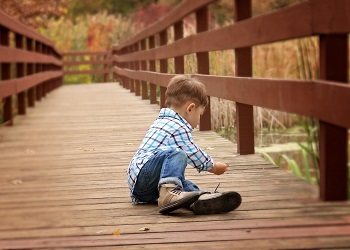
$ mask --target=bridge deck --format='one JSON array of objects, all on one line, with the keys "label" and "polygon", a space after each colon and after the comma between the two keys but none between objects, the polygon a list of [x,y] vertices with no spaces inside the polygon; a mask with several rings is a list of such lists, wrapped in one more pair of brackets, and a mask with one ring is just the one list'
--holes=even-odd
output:
[{"label": "bridge deck", "polygon": [[188,169],[187,178],[194,180],[202,189],[213,190],[220,181],[219,191],[232,190],[240,192],[244,201],[237,211],[221,215],[197,216],[186,210],[181,210],[166,216],[159,214],[156,205],[133,206],[130,202],[125,179],[126,166],[139,144],[151,122],[157,117],[159,107],[141,100],[116,84],[64,86],[53,92],[26,115],[16,117],[14,127],[0,127],[0,249],[75,248],[88,248],[109,249],[119,245],[127,249],[151,248],[180,249],[211,248],[215,249],[262,248],[350,248],[350,202],[319,202],[317,189],[287,172],[270,165],[257,155],[235,156],[235,145],[212,132],[194,132],[195,141],[215,158],[232,164],[227,174],[218,177],[207,173],[198,174],[192,169]]}]

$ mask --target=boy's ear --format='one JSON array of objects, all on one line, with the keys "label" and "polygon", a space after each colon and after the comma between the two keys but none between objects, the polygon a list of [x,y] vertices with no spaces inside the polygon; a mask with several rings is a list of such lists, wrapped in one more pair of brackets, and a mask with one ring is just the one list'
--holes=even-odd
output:
[{"label": "boy's ear", "polygon": [[195,107],[196,106],[195,103],[191,103],[187,106],[187,110],[186,108],[187,112],[192,112],[192,111]]}]

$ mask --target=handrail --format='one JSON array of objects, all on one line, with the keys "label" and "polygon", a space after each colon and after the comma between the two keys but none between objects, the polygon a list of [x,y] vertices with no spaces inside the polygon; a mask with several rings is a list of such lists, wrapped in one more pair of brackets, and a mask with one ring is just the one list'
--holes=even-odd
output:
[{"label": "handrail", "polygon": [[[348,128],[350,128],[350,108],[348,104],[350,97],[350,87],[348,83],[348,33],[350,33],[350,6],[347,0],[307,0],[295,5],[255,17],[251,17],[251,0],[235,0],[235,23],[223,28],[208,30],[208,5],[213,1],[194,1],[186,0],[158,22],[123,43],[113,46],[113,55],[115,76],[120,79],[124,87],[138,95],[142,92],[142,99],[150,98],[150,103],[155,103],[156,85],[160,87],[160,106],[165,107],[165,90],[169,80],[174,74],[168,74],[168,59],[175,58],[175,73],[179,74],[184,72],[184,56],[196,52],[197,58],[198,77],[206,85],[209,95],[235,101],[237,106],[237,132],[238,154],[254,153],[253,105],[314,117],[320,121],[319,153],[320,161],[320,197],[324,200],[342,200],[347,199],[348,182],[347,177],[347,148]],[[252,77],[252,46],[310,36],[318,36],[320,45],[320,80],[302,81],[279,79],[257,79]],[[235,50],[236,60],[236,76],[209,76],[209,51]],[[183,38],[183,19],[192,13],[196,15],[197,33]],[[210,110],[208,108],[200,125],[201,130],[210,129]],[[168,27],[173,27],[175,41],[168,42],[167,37]],[[156,60],[160,60],[158,73],[156,69]],[[146,96],[149,88],[150,94]]]},{"label": "handrail", "polygon": [[[195,74],[193,75],[205,84],[209,96],[214,96],[220,98],[267,108],[306,116],[315,117],[341,127],[350,127],[350,118],[343,114],[350,114],[350,105],[348,105],[350,94],[350,85],[346,85],[335,82],[329,82],[317,80],[310,81],[302,80],[288,80],[238,77],[218,76]],[[117,74],[130,78],[134,78],[148,82],[155,82],[160,86],[166,87],[170,80],[175,74],[156,73],[148,71],[132,70],[116,68],[115,70]],[[327,104],[315,102],[315,94],[319,100],[328,100]],[[330,109],[334,112],[323,112]],[[293,91],[293,95],[289,94]],[[271,89],[275,90],[273,93]]]},{"label": "handrail", "polygon": [[[0,101],[2,98],[4,103],[3,114],[3,123],[9,125],[13,125],[14,110],[13,109],[13,96],[17,94],[17,106],[18,114],[22,115],[26,114],[26,110],[27,106],[31,107],[35,107],[35,101],[38,101],[48,93],[62,84],[62,60],[59,50],[55,47],[54,42],[46,38],[35,31],[19,22],[0,10],[0,62],[2,74],[0,80]],[[15,65],[16,72],[15,76],[12,74],[11,65]],[[14,41],[11,41],[11,37],[14,37]]]},{"label": "handrail", "polygon": [[[270,13],[258,16],[229,26],[192,35],[169,44],[152,49],[132,52],[124,55],[114,56],[118,62],[130,62],[140,60],[147,60],[162,59],[186,55],[193,53],[232,49],[234,49],[269,43],[321,34],[338,34],[339,32],[350,33],[350,27],[347,25],[348,21],[348,15],[340,15],[333,9],[326,5],[319,6],[314,4],[314,1],[309,1]],[[350,5],[346,5],[342,13],[350,13]],[[326,18],[321,18],[318,12],[325,12]],[[330,30],[329,26],[333,27]],[[298,18],[293,17],[298,16]]]},{"label": "handrail", "polygon": [[54,42],[43,36],[36,31],[29,27],[21,23],[10,16],[4,12],[0,10],[0,26],[5,27],[10,30],[14,33],[21,35],[25,37],[36,41],[46,45],[47,46],[52,47],[58,56],[60,54],[59,50],[56,48]]}]

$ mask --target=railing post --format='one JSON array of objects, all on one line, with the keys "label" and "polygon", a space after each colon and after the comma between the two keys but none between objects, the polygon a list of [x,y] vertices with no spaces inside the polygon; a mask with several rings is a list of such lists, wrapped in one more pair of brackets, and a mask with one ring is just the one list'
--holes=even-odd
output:
[{"label": "railing post", "polygon": [[[35,105],[35,87],[33,87],[28,90],[28,106],[30,107],[34,107]],[[28,63],[27,66],[27,75],[32,75],[34,72],[34,64],[32,63]],[[28,51],[33,51],[33,40],[29,38],[27,38],[26,46]]]},{"label": "railing post", "polygon": [[[175,41],[183,38],[184,34],[183,29],[183,20],[180,20],[180,21],[174,24],[174,39]],[[184,56],[179,56],[174,58],[175,69],[175,73],[178,74],[184,74]]]},{"label": "railing post", "polygon": [[[323,121],[319,121],[320,125],[319,138],[320,177],[320,198],[325,201],[343,200],[347,200],[348,179],[347,156],[348,132],[346,128],[336,126]],[[347,83],[348,79],[348,34],[337,34],[335,35],[320,35],[320,79]]]},{"label": "railing post", "polygon": [[[38,84],[36,87],[36,100],[39,101],[41,100],[42,96],[42,92],[43,92],[42,88],[42,84]],[[40,42],[36,41],[35,42],[35,49],[36,53],[40,53],[42,51],[42,47]],[[39,63],[38,62],[35,66],[35,73],[40,73],[42,70],[42,65]]]},{"label": "railing post", "polygon": [[114,71],[114,67],[117,66],[119,67],[119,64],[115,61],[114,56],[117,55],[118,55],[118,51],[116,50],[112,47],[111,53],[112,65],[111,64],[112,68],[112,81],[115,81],[113,82],[118,81],[116,80],[120,78],[118,74]]},{"label": "railing post", "polygon": [[[3,122],[6,122],[7,125],[13,125],[13,117],[12,100],[12,96],[7,96],[9,97],[4,98],[3,117]],[[8,47],[10,46],[10,33],[8,29],[0,26],[0,45]],[[2,75],[1,76],[1,80],[7,80],[11,78],[11,70],[10,63],[1,63],[1,71]]]},{"label": "railing post", "polygon": [[[144,100],[148,98],[148,94],[147,83],[146,81],[141,81],[141,85],[142,99]],[[142,51],[146,50],[146,39],[143,39],[141,42],[141,49]],[[145,62],[144,60],[140,62],[140,67],[142,71],[146,70],[146,60]]]},{"label": "railing post", "polygon": [[[236,103],[236,112],[237,121],[236,119],[237,135],[237,152],[242,155],[247,154],[254,154],[254,129],[253,110],[253,106],[241,103]],[[251,47],[246,47],[244,48],[235,49],[235,64],[236,76],[243,77],[252,77],[252,51]],[[235,23],[240,21],[251,17],[252,13],[251,0],[235,0],[235,14],[234,12]]]},{"label": "railing post", "polygon": [[[124,88],[129,89],[129,86],[127,77],[123,76],[121,76],[121,78],[122,84]],[[122,49],[118,51],[118,55],[123,55],[127,53],[127,48],[122,48]],[[122,68],[126,68],[128,65],[128,63],[123,62],[118,64]]]},{"label": "railing post", "polygon": [[[157,86],[153,83],[150,83],[150,104],[157,104],[156,91]],[[149,63],[149,71],[154,72],[156,71],[156,64],[155,60],[150,60]],[[151,36],[150,38],[149,36],[149,49],[151,49],[155,48],[155,36]]]},{"label": "railing post", "polygon": [[[166,29],[159,33],[160,41],[160,46],[166,45],[168,41],[167,29],[166,31]],[[160,108],[165,108],[165,97],[166,87],[160,86]],[[160,73],[167,73],[168,71],[168,64],[167,59],[161,59],[160,62]]]},{"label": "railing post", "polygon": [[[134,79],[128,78],[130,92],[135,92],[135,90]],[[128,69],[134,69],[134,62],[129,62],[127,63],[128,65]],[[126,53],[130,53],[134,52],[134,46],[128,46],[128,52]]]},{"label": "railing post", "polygon": [[[104,70],[108,70],[110,68],[108,62],[107,64],[107,60],[109,60],[109,53],[105,53],[107,54],[103,55],[103,59],[105,62],[103,64],[103,68]],[[107,82],[108,81],[108,77],[109,73],[105,73],[103,74],[104,78],[104,82]]]},{"label": "railing post", "polygon": [[[61,69],[59,70],[63,72],[63,66],[64,68],[63,61],[63,56],[58,54],[57,53],[57,58],[61,60],[62,64],[61,66],[56,66],[55,65],[56,69]],[[64,83],[64,74],[62,74],[62,76],[57,79],[58,83],[57,82],[57,87],[60,86],[62,86]]]},{"label": "railing post", "polygon": [[[208,8],[207,6],[200,9],[196,12],[196,27],[197,33],[203,32],[208,30],[209,29]],[[197,70],[198,74],[204,74],[209,75],[209,53],[207,52],[198,52],[200,53],[196,53],[197,59]],[[208,96],[209,103],[208,104],[205,110],[205,111],[201,117],[199,127],[200,131],[206,131],[211,130],[211,116],[210,97]]]},{"label": "railing post", "polygon": [[[18,114],[23,115],[27,114],[26,113],[26,91],[23,91],[17,95],[18,113]],[[25,76],[24,75],[24,63],[17,63],[16,68],[16,76],[17,78]],[[23,36],[18,34],[15,35],[16,48],[21,49],[23,49]]]},{"label": "railing post", "polygon": [[[135,94],[136,96],[140,96],[141,94],[140,81],[137,79],[133,79],[133,80],[135,84]],[[140,61],[135,61],[134,64],[134,70],[139,70],[140,68]],[[140,50],[140,46],[139,42],[135,44],[134,45],[134,50],[135,52]]]},{"label": "railing post", "polygon": [[[42,97],[45,97],[47,93],[47,86],[48,82],[46,81],[41,84],[42,88]],[[41,53],[46,55],[47,47],[45,44],[41,44]],[[47,64],[41,64],[41,71],[43,72],[47,71]]]}]

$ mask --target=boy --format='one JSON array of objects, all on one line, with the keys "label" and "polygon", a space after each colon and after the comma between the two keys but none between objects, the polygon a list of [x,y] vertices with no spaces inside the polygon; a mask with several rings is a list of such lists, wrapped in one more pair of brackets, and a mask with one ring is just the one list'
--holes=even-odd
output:
[{"label": "boy", "polygon": [[194,142],[191,133],[194,128],[199,124],[200,117],[203,113],[208,103],[207,93],[204,85],[196,79],[188,75],[177,75],[171,79],[166,92],[166,108],[161,109],[159,116],[151,126],[148,131],[139,148],[129,164],[128,171],[128,183],[131,193],[131,197],[134,204],[141,203],[153,203],[158,202],[159,212],[165,214],[182,207],[189,208],[196,214],[209,214],[229,212],[237,208],[241,202],[241,197],[237,192],[215,193],[212,194],[208,192],[200,191],[196,185],[190,181],[185,179],[185,169],[188,164],[193,166],[199,171],[208,171],[219,176],[228,170],[228,165],[220,162],[214,162],[212,158],[199,148]]}]

